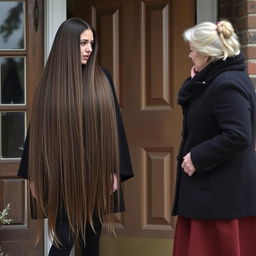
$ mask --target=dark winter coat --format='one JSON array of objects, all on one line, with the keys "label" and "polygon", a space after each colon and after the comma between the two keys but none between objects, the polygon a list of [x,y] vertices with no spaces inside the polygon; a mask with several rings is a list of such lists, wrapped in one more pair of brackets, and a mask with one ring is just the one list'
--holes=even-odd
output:
[{"label": "dark winter coat", "polygon": [[[120,165],[120,177],[121,183],[133,177],[134,176],[130,156],[128,146],[122,119],[115,91],[114,86],[111,75],[106,69],[103,70],[109,81],[112,89],[114,101],[115,101],[116,113],[117,124],[118,132],[119,145]],[[29,147],[29,132],[24,143],[24,148],[17,176],[23,178],[28,179],[28,169]],[[120,201],[118,204],[116,194],[118,193],[114,193],[115,201],[116,205],[115,206],[115,212],[120,212],[125,210],[125,207],[122,192],[120,189]],[[35,214],[32,211],[32,218],[36,218]]]},{"label": "dark winter coat", "polygon": [[[235,57],[230,57],[225,61],[221,60],[212,63],[205,67],[202,71],[192,78],[187,79],[180,90],[178,102],[182,107],[184,116],[182,140],[178,157],[177,180],[173,214],[181,216],[186,218],[216,220],[238,218],[250,216],[256,216],[256,165],[255,142],[255,105],[256,101],[254,87],[245,71],[244,59],[241,54]],[[191,151],[191,158],[196,170],[193,176],[188,176],[181,167],[183,157]]]}]

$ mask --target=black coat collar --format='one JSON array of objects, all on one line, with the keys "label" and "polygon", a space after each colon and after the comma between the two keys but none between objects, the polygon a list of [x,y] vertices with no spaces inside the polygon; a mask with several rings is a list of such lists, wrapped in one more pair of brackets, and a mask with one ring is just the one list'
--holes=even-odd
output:
[{"label": "black coat collar", "polygon": [[178,104],[182,105],[182,107],[185,107],[190,101],[193,92],[196,87],[206,88],[217,76],[223,72],[228,71],[244,71],[246,67],[244,61],[244,56],[241,54],[238,55],[233,57],[230,57],[225,60],[219,60],[211,63],[205,67],[202,71],[195,75],[192,79],[190,78],[186,79],[179,92],[178,99]]}]

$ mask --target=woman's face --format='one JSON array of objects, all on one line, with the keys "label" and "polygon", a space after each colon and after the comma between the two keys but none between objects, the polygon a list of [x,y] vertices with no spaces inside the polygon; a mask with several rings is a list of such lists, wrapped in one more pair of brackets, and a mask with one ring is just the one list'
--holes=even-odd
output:
[{"label": "woman's face", "polygon": [[203,56],[195,50],[195,49],[190,43],[190,48],[189,59],[190,57],[194,65],[194,68],[196,72],[200,72],[202,69],[208,65],[208,58],[207,56]]},{"label": "woman's face", "polygon": [[87,29],[85,31],[81,33],[80,38],[80,44],[81,60],[81,64],[86,64],[88,61],[92,52],[92,47],[94,40],[93,36],[93,32],[91,30]]}]

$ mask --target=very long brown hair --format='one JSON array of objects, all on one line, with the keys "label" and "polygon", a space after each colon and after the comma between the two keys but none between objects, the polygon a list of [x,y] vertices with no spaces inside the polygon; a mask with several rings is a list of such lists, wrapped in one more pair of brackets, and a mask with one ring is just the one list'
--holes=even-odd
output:
[{"label": "very long brown hair", "polygon": [[[33,107],[30,126],[29,155],[29,170],[30,178],[35,190],[37,214],[42,217],[48,217],[48,224],[49,232],[55,243],[59,243],[55,228],[57,219],[61,213],[66,214],[71,228],[75,236],[81,235],[85,238],[86,222],[93,226],[93,217],[95,213],[102,221],[103,215],[111,212],[113,205],[111,191],[114,173],[118,176],[119,160],[117,127],[115,109],[111,88],[105,74],[96,62],[97,52],[97,38],[94,30],[90,25],[79,19],[73,18],[64,22],[60,27],[57,33],[44,71],[41,78],[33,100]],[[93,51],[86,65],[81,66],[80,49],[80,34],[89,28],[93,33],[94,37]]]}]

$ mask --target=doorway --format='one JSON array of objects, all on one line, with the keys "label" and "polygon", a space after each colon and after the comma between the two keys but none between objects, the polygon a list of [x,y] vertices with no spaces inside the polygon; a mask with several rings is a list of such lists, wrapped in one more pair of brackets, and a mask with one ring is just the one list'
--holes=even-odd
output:
[{"label": "doorway", "polygon": [[[188,48],[183,41],[182,32],[195,24],[195,1],[185,0],[176,1],[166,0],[103,0],[73,1],[69,0],[67,4],[69,17],[75,16],[83,19],[94,26],[98,34],[99,40],[99,57],[101,65],[109,70],[112,74],[124,121],[135,174],[135,178],[124,184],[125,201],[127,210],[124,214],[116,216],[116,229],[119,239],[113,239],[107,236],[103,236],[102,243],[102,256],[150,255],[171,255],[171,240],[173,236],[176,218],[171,217],[171,211],[175,181],[176,157],[180,140],[181,122],[182,115],[177,103],[177,95],[181,84],[189,74],[190,64],[188,57]],[[162,253],[154,254],[161,251],[161,247],[168,248]]]}]

